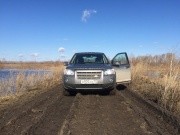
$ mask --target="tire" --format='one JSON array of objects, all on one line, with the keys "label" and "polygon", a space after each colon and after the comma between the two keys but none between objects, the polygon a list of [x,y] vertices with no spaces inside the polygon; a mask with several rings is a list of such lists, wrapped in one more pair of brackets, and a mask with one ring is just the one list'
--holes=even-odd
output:
[{"label": "tire", "polygon": [[76,92],[72,92],[68,91],[65,89],[63,91],[63,95],[66,96],[75,96],[76,94]]},{"label": "tire", "polygon": [[116,95],[116,88],[113,89],[109,91],[109,95]]},{"label": "tire", "polygon": [[68,92],[68,91],[64,89],[63,91],[63,95],[66,96],[70,96],[70,92]]}]

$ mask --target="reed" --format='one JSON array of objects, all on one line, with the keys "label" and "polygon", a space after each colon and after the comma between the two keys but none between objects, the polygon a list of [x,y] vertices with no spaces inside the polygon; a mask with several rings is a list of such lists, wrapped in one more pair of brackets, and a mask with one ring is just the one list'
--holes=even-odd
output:
[{"label": "reed", "polygon": [[0,69],[3,69],[3,64],[0,60]]},{"label": "reed", "polygon": [[[25,72],[26,70],[21,71],[23,72],[19,72],[15,75],[12,73],[10,74],[8,79],[1,79],[0,82],[0,93],[1,97],[5,97],[6,96],[10,97],[11,95],[13,96],[16,94],[18,94],[25,91],[29,91],[43,89],[47,89],[51,87],[55,86],[61,83],[61,75],[64,69],[64,67],[62,63],[56,62],[58,63],[34,63],[34,66],[33,69],[47,69],[51,70],[51,72],[37,73],[26,74]],[[32,69],[31,67],[33,64],[28,63],[27,66],[25,63],[21,63],[26,66],[21,67],[21,69],[25,69],[29,67]],[[16,68],[21,65],[19,63],[17,64],[16,62],[15,66],[11,66],[10,68],[12,69],[13,68],[18,69]],[[9,67],[9,64],[8,65]]]},{"label": "reed", "polygon": [[167,62],[164,58],[164,63],[160,63],[160,62],[155,64],[142,61],[136,61],[136,58],[134,58],[134,63],[130,64],[132,65],[132,82],[131,87],[144,96],[150,100],[160,105],[166,109],[174,113],[179,114],[180,114],[180,63],[178,59],[175,59],[174,55],[170,56],[172,57],[168,57]]},{"label": "reed", "polygon": [[63,65],[63,63],[58,61],[49,61],[45,62],[1,62],[0,64],[2,68],[7,69],[25,69],[23,70],[27,69],[31,69],[42,70],[50,70],[55,67],[62,67]]}]

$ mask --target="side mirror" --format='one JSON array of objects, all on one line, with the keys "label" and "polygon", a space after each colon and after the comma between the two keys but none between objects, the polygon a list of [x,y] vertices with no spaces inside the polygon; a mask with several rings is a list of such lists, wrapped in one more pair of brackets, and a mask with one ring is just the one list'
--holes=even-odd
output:
[{"label": "side mirror", "polygon": [[120,62],[118,61],[112,61],[112,65],[115,66],[120,66]]},{"label": "side mirror", "polygon": [[64,66],[67,66],[68,64],[68,62],[64,62]]}]

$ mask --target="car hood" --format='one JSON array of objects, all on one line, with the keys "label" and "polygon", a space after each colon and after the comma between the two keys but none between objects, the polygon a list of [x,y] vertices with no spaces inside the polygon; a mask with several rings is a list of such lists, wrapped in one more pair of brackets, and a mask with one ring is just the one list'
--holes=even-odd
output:
[{"label": "car hood", "polygon": [[77,64],[73,65],[69,65],[65,68],[68,69],[77,70],[81,70],[86,69],[84,70],[88,69],[93,70],[99,69],[97,70],[102,70],[111,69],[112,68],[111,64]]}]

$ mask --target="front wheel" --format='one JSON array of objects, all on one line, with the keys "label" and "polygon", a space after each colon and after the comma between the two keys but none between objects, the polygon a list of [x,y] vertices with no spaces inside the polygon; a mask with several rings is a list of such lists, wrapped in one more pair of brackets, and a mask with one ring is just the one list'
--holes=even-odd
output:
[{"label": "front wheel", "polygon": [[109,95],[116,95],[116,88],[113,89],[109,91]]},{"label": "front wheel", "polygon": [[63,91],[63,95],[66,96],[70,96],[70,92],[64,89]]},{"label": "front wheel", "polygon": [[66,96],[75,96],[76,94],[76,92],[72,92],[68,91],[65,89],[63,91],[63,95]]}]

